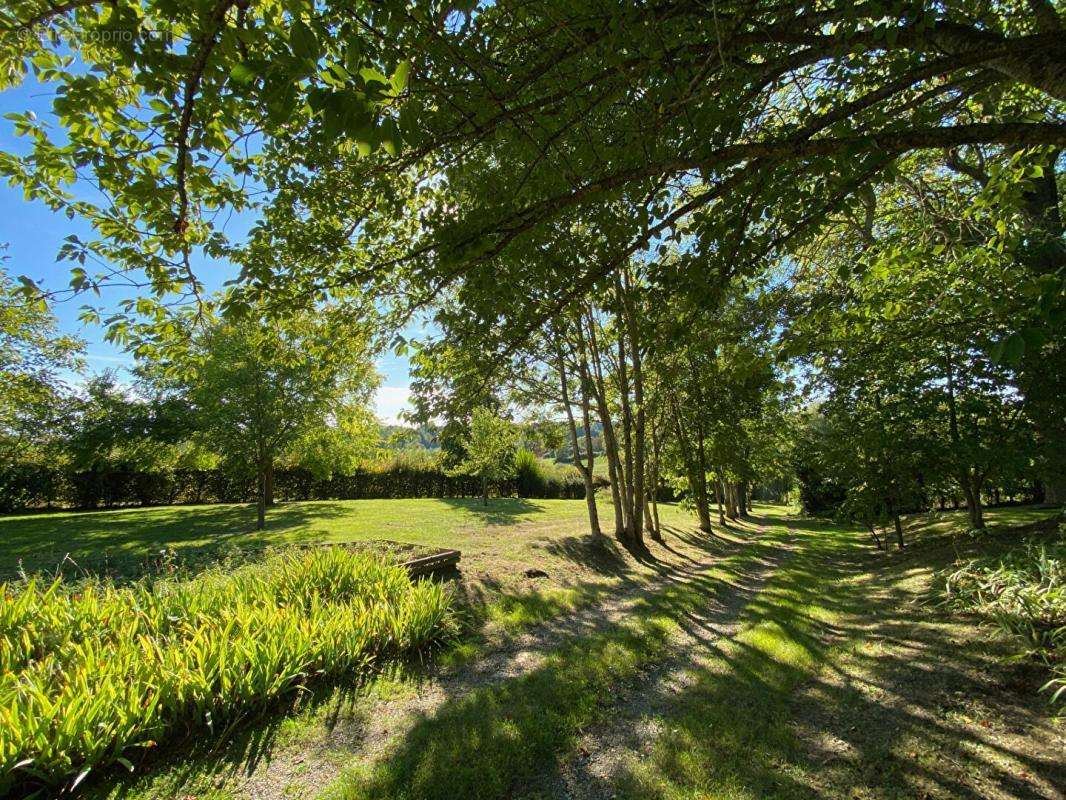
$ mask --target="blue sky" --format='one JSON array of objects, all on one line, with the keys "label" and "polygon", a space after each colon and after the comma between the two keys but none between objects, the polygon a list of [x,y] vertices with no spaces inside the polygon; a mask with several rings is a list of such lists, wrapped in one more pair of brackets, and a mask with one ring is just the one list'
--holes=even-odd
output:
[{"label": "blue sky", "polygon": [[[2,183],[0,187],[0,245],[7,244],[3,268],[12,276],[26,275],[36,280],[48,291],[68,286],[71,263],[56,263],[56,254],[65,237],[73,233],[86,240],[95,238],[91,228],[79,219],[70,220],[63,214],[55,214],[43,203],[25,201],[21,190]],[[107,312],[130,294],[126,290],[113,289],[104,292],[102,298],[79,298],[54,304],[53,309],[62,331],[80,336],[86,343],[86,357],[90,371],[98,372],[110,368],[124,370],[133,364],[132,358],[104,340],[102,327],[82,324],[78,319],[82,306],[89,302]],[[378,361],[378,369],[382,376],[382,386],[376,398],[376,411],[382,420],[392,422],[405,406],[409,392],[409,365],[407,359],[390,353]],[[0,93],[0,115],[33,110],[43,121],[50,117],[51,95],[49,88],[32,82]],[[236,274],[229,264],[214,262],[195,265],[196,271],[211,291]],[[13,122],[0,118],[0,151],[23,153],[26,149],[25,142],[13,135]],[[227,226],[227,234],[239,235],[250,226],[251,220],[234,217]]]}]

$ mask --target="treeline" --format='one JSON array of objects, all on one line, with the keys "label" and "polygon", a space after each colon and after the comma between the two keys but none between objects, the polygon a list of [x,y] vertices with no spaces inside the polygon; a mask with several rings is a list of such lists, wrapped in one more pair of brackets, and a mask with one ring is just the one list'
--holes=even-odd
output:
[{"label": "treeline", "polygon": [[[255,502],[259,488],[254,474],[238,473],[225,469],[113,470],[76,470],[52,468],[36,464],[16,464],[0,469],[0,513],[53,508],[90,509],[183,504]],[[435,466],[421,467],[394,463],[321,478],[306,468],[280,468],[273,475],[273,501],[421,498],[457,498],[482,496],[482,482],[478,476],[454,474]],[[545,499],[583,499],[586,485],[576,473],[545,474],[540,470],[535,472],[521,471],[513,477],[495,482],[489,489],[495,495]]]}]

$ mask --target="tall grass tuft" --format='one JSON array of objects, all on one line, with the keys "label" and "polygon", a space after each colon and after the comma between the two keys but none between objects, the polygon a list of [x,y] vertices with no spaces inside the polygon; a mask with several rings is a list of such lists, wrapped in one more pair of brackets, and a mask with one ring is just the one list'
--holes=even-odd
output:
[{"label": "tall grass tuft", "polygon": [[989,620],[1019,645],[1019,656],[1038,658],[1050,668],[1051,678],[1043,688],[1050,692],[1053,704],[1066,700],[1066,539],[1048,543],[1028,543],[999,558],[972,560],[945,577],[945,591],[949,602],[954,608],[975,613]]},{"label": "tall grass tuft", "polygon": [[529,450],[519,449],[515,455],[515,488],[520,497],[550,498],[584,496],[584,483],[577,469],[571,465],[559,465],[538,457]]},{"label": "tall grass tuft", "polygon": [[73,789],[93,770],[116,762],[132,768],[129,757],[166,739],[203,729],[217,733],[236,720],[324,677],[363,674],[380,660],[410,654],[453,634],[456,628],[452,596],[447,588],[431,582],[412,583],[401,567],[388,565],[370,555],[334,548],[283,552],[231,572],[210,571],[191,581],[144,581],[123,587],[91,581],[72,587],[36,579],[0,586],[0,795],[40,787]]}]

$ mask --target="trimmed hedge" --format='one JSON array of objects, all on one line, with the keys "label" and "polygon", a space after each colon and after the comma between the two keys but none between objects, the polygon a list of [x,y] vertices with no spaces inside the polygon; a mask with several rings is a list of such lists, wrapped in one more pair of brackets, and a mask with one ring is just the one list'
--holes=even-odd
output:
[{"label": "trimmed hedge", "polygon": [[[39,465],[20,464],[0,469],[0,513],[57,507],[80,509],[109,508],[121,506],[251,502],[257,497],[255,477],[235,475],[225,470],[111,471],[66,471]],[[274,497],[279,501],[358,499],[385,499],[431,497],[475,497],[481,495],[481,482],[475,477],[450,475],[438,469],[395,465],[381,470],[360,470],[348,475],[336,475],[327,480],[318,479],[306,469],[280,469],[275,472]],[[515,480],[505,481],[492,487],[494,494],[547,499],[580,499],[584,497],[584,484],[576,475],[538,481],[535,487]]]}]

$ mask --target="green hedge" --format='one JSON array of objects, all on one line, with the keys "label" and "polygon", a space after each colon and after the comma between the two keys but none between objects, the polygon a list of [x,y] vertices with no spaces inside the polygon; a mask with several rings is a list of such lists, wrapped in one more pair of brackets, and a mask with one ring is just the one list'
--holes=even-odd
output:
[{"label": "green hedge", "polygon": [[[256,498],[255,478],[222,470],[174,470],[149,472],[120,470],[98,471],[66,471],[39,465],[20,464],[0,469],[0,511],[7,512],[57,507],[82,509],[105,508],[136,505],[249,502]],[[380,499],[430,497],[475,497],[481,494],[481,481],[475,477],[450,475],[437,468],[405,465],[391,465],[380,470],[368,469],[323,480],[304,469],[282,469],[275,471],[275,500]],[[584,484],[577,475],[556,475],[530,481],[524,476],[492,486],[493,494],[550,499],[580,499],[584,497]]]}]

